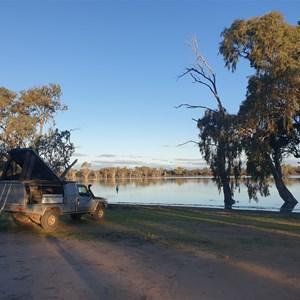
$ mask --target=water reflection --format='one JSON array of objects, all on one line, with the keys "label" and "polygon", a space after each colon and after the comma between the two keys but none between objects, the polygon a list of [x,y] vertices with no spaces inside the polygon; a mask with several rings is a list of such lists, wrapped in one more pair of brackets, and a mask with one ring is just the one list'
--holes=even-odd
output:
[{"label": "water reflection", "polygon": [[[96,184],[100,184],[100,185],[113,187],[120,186],[126,186],[130,185],[139,186],[160,185],[168,183],[174,183],[178,185],[182,185],[186,184],[191,181],[198,182],[196,183],[208,184],[212,182],[211,178],[207,177],[196,178],[192,177],[163,177],[159,178],[105,178],[92,181]],[[88,181],[81,181],[84,182],[90,182],[90,180],[86,180]]]},{"label": "water reflection", "polygon": [[[93,184],[92,189],[96,195],[104,196],[108,198],[109,203],[123,203],[146,204],[172,205],[195,206],[211,207],[220,208],[224,208],[223,194],[218,193],[216,185],[211,178],[181,178],[174,178],[165,177],[161,178],[153,178],[121,179],[117,178],[111,179],[101,179],[92,181]],[[243,183],[241,183],[240,190],[235,193],[235,197],[236,203],[231,207],[234,209],[254,209],[277,211],[289,211],[300,212],[299,204],[293,207],[286,205],[278,194],[275,184],[271,180],[270,185],[270,196],[266,197],[261,197],[258,202],[249,200],[247,190]],[[286,182],[289,189],[298,201],[300,200],[300,178],[289,178]]]}]

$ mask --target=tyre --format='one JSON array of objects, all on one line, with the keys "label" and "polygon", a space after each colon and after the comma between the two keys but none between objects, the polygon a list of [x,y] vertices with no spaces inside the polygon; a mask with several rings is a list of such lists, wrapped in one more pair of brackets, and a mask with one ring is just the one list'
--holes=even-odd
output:
[{"label": "tyre", "polygon": [[46,211],[42,217],[41,218],[41,224],[42,228],[43,228],[47,231],[54,231],[58,226],[59,222],[59,218],[58,214],[54,211],[50,210],[51,211]]},{"label": "tyre", "polygon": [[98,205],[93,215],[93,218],[98,221],[99,220],[103,219],[104,218],[105,210],[104,206],[100,205]]},{"label": "tyre", "polygon": [[71,214],[70,216],[72,220],[77,221],[79,221],[81,219],[82,215],[83,214]]}]

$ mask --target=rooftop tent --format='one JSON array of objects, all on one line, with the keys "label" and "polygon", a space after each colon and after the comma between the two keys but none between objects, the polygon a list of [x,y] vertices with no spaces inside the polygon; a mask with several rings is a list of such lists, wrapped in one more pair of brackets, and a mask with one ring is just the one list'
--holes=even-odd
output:
[{"label": "rooftop tent", "polygon": [[45,162],[33,149],[23,148],[16,148],[12,149],[8,152],[9,156],[4,168],[1,178],[3,180],[45,180],[50,181],[61,182],[61,180],[49,166]]}]

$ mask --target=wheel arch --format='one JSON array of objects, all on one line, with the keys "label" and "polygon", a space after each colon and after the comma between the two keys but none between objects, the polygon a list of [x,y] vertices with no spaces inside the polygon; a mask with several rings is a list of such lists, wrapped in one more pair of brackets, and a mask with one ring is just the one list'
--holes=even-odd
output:
[{"label": "wheel arch", "polygon": [[60,208],[58,207],[48,207],[43,211],[43,215],[44,214],[49,211],[52,211],[56,213],[57,215],[61,215],[62,214]]}]

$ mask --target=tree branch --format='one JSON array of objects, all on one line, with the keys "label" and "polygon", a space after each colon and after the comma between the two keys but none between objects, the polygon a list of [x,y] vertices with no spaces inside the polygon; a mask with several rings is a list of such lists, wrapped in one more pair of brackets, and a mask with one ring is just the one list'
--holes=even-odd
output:
[{"label": "tree branch", "polygon": [[179,146],[181,146],[191,143],[198,145],[199,145],[199,142],[193,141],[194,140],[190,140],[188,141],[178,145]]},{"label": "tree branch", "polygon": [[226,111],[222,104],[221,100],[218,94],[216,83],[216,75],[213,70],[203,57],[199,52],[198,47],[198,42],[196,37],[193,37],[192,41],[189,44],[192,50],[196,57],[195,67],[187,68],[182,74],[177,77],[177,80],[184,76],[188,74],[193,78],[194,82],[201,84],[207,87],[216,99],[218,105],[218,109],[220,113],[225,113]]},{"label": "tree branch", "polygon": [[185,107],[189,109],[194,109],[199,108],[207,110],[213,112],[217,113],[218,111],[205,106],[192,105],[188,104],[179,104],[181,105],[174,107],[177,109],[183,107]]}]

